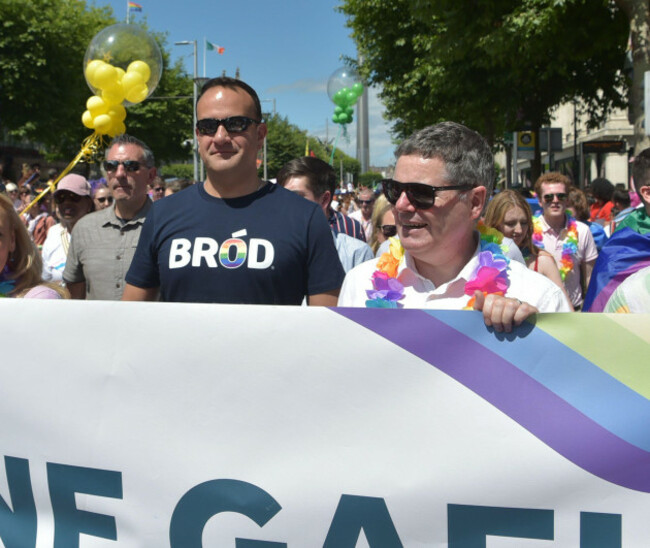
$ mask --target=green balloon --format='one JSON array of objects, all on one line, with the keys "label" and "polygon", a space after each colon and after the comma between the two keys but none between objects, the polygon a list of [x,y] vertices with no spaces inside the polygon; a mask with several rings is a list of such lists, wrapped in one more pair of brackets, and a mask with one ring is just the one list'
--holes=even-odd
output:
[{"label": "green balloon", "polygon": [[338,117],[339,123],[341,124],[345,124],[349,123],[349,121],[350,117],[345,113],[341,113]]},{"label": "green balloon", "polygon": [[345,97],[343,93],[339,89],[334,95],[332,99],[334,103],[335,104],[339,106],[345,106],[346,97]]},{"label": "green balloon", "polygon": [[351,91],[347,91],[346,96],[347,104],[352,105],[356,102],[358,97],[354,92],[350,90]]},{"label": "green balloon", "polygon": [[363,92],[363,84],[359,82],[353,83],[352,90],[356,95],[358,98]]},{"label": "green balloon", "polygon": [[338,107],[335,107],[334,112],[335,114],[339,114],[343,112],[344,110],[345,109],[340,106],[336,106]]},{"label": "green balloon", "polygon": [[340,115],[335,113],[332,117],[332,121],[336,124],[340,123],[339,121],[339,117]]},{"label": "green balloon", "polygon": [[350,115],[348,118],[348,121],[345,123],[349,124],[353,122],[353,116]]},{"label": "green balloon", "polygon": [[351,106],[346,106],[344,110],[345,112],[348,116],[352,116],[353,112],[354,112],[354,108]]}]

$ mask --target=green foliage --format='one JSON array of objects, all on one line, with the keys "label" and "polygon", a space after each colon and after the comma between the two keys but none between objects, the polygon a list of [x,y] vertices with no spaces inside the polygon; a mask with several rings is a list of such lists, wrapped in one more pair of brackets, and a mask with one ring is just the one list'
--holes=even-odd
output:
[{"label": "green foliage", "polygon": [[83,0],[1,0],[0,5],[0,107],[2,127],[8,129],[16,136],[44,144],[53,151],[68,155],[79,149],[79,144],[89,131],[81,124],[81,115],[85,109],[85,102],[91,93],[83,77],[83,60],[86,49],[93,36],[101,29],[116,22],[109,7],[87,7]]},{"label": "green foliage", "polygon": [[[304,156],[308,139],[307,132],[290,123],[287,117],[283,117],[278,114],[272,114],[266,118],[268,130],[267,141],[267,172],[269,178],[275,178],[279,170],[288,162],[296,158]],[[334,167],[338,172],[340,163],[342,160],[344,172],[349,172],[355,175],[360,172],[360,165],[358,161],[348,156],[339,150],[335,150]],[[317,157],[327,162],[330,162],[331,150],[316,139],[309,137],[309,150]],[[260,176],[264,173],[262,165],[259,170]]]},{"label": "green foliage", "polygon": [[592,124],[598,124],[611,108],[625,105],[626,83],[620,71],[623,65],[628,29],[625,17],[606,0],[437,0],[433,2],[421,0],[344,0],[341,11],[347,15],[359,52],[365,60],[359,69],[369,81],[383,87],[382,97],[396,134],[402,138],[417,129],[442,120],[453,120],[464,123],[482,133],[494,144],[505,131],[520,130],[529,124],[534,130],[549,122],[551,108],[577,96],[584,102]]},{"label": "green foliage", "polygon": [[[92,94],[83,76],[83,60],[87,47],[96,33],[116,22],[109,7],[87,6],[84,0],[1,0],[0,6],[0,122],[11,134],[44,145],[48,158],[72,159],[79,150],[81,142],[91,133],[80,121],[87,100]],[[165,36],[154,33],[163,54],[163,73],[154,97],[127,109],[126,127],[128,132],[146,142],[153,150],[158,162],[185,159],[188,152],[181,147],[182,140],[192,137],[192,79],[183,71],[181,61],[170,67],[169,54],[165,49]],[[185,96],[181,99],[155,100],[155,97],[174,97]]]},{"label": "green foliage", "polygon": [[368,172],[361,174],[358,178],[358,186],[364,186],[368,187],[373,188],[377,182],[383,179],[383,174],[376,172]]},{"label": "green foliage", "polygon": [[194,180],[193,163],[183,164],[176,163],[172,164],[165,165],[159,168],[158,173],[161,177],[165,178],[169,178],[173,177]]}]

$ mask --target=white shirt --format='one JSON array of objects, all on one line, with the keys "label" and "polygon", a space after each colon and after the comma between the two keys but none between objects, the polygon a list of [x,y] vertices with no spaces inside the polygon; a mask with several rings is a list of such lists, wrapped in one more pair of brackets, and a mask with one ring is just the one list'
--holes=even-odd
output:
[{"label": "white shirt", "polygon": [[372,218],[365,220],[362,214],[361,209],[358,209],[348,215],[349,217],[358,221],[361,225],[364,231],[365,237],[367,242],[370,241],[372,234],[373,230],[372,223]]},{"label": "white shirt", "polygon": [[[471,296],[464,293],[465,284],[472,276],[478,264],[479,244],[474,254],[455,279],[437,287],[429,280],[418,273],[413,260],[409,253],[405,251],[405,258],[398,269],[398,279],[404,286],[404,297],[398,301],[405,308],[461,310],[466,306]],[[509,286],[506,292],[507,297],[518,299],[534,306],[541,312],[571,312],[570,306],[560,288],[544,276],[527,268],[524,264],[511,260],[508,268]],[[376,269],[377,259],[360,264],[347,274],[340,292],[338,307],[364,307],[367,299],[366,290],[373,289],[371,277]]]},{"label": "white shirt", "polygon": [[332,231],[337,252],[341,263],[346,273],[356,266],[364,262],[375,258],[369,245],[363,242],[358,239],[343,233],[336,233]]},{"label": "white shirt", "polygon": [[43,243],[42,254],[43,265],[42,276],[44,281],[51,281],[58,282],[62,281],[62,277],[65,266],[70,240],[70,235],[61,223],[51,227],[48,232],[45,242]]}]

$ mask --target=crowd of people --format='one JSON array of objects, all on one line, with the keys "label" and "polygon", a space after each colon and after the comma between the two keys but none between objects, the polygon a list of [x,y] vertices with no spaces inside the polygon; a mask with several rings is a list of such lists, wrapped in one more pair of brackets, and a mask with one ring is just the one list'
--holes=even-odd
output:
[{"label": "crowd of people", "polygon": [[[118,136],[107,147],[102,167],[106,183],[92,185],[82,176],[72,172],[61,179],[51,197],[32,205],[38,173],[32,165],[17,184],[6,182],[0,200],[0,296],[113,300],[408,308],[465,309],[482,311],[486,324],[507,332],[536,312],[580,312],[600,250],[626,229],[645,236],[650,230],[650,149],[636,156],[632,169],[637,192],[631,196],[602,178],[591,182],[588,196],[561,173],[544,173],[534,184],[534,197],[542,212],[533,216],[529,201],[515,190],[494,191],[494,160],[489,145],[480,135],[459,123],[445,122],[421,129],[399,145],[393,178],[383,180],[374,188],[360,188],[354,193],[340,191],[335,171],[325,162],[313,157],[295,158],[279,170],[276,183],[259,180],[256,159],[267,132],[256,91],[240,80],[224,77],[209,79],[198,96],[196,134],[206,172],[205,181],[175,180],[166,184],[157,174],[154,154],[145,142],[126,134]],[[617,290],[609,310],[650,312],[650,266],[639,268]]]}]

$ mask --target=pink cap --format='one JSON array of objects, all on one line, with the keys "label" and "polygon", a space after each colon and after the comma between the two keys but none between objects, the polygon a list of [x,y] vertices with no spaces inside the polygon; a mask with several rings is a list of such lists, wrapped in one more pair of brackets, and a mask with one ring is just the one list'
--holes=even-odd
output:
[{"label": "pink cap", "polygon": [[68,174],[59,181],[55,194],[60,191],[65,190],[69,191],[80,196],[90,196],[91,190],[90,184],[88,182],[83,176],[75,174]]}]

